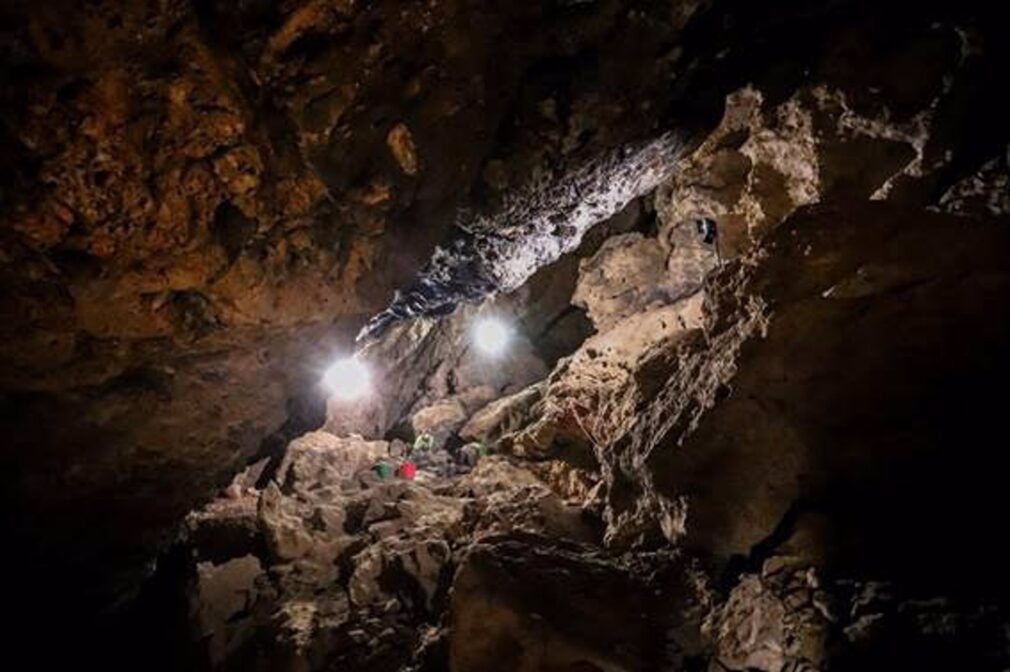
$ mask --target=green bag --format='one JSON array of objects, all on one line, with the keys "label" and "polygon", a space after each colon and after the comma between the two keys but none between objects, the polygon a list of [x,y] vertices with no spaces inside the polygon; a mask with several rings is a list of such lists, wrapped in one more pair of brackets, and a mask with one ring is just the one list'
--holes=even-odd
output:
[{"label": "green bag", "polygon": [[393,469],[391,465],[385,462],[380,461],[373,465],[373,470],[379,478],[384,480],[390,478],[393,474]]}]

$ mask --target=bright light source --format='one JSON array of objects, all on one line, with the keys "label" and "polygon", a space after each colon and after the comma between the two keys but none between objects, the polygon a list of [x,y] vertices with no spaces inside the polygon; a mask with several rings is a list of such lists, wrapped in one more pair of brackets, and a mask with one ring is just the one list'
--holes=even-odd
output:
[{"label": "bright light source", "polygon": [[371,372],[365,363],[354,357],[349,357],[340,360],[333,364],[324,374],[323,383],[326,388],[333,396],[346,401],[356,399],[366,395],[371,389]]},{"label": "bright light source", "polygon": [[511,328],[499,318],[493,317],[481,317],[472,328],[472,340],[479,350],[488,355],[495,356],[503,353],[511,337]]}]

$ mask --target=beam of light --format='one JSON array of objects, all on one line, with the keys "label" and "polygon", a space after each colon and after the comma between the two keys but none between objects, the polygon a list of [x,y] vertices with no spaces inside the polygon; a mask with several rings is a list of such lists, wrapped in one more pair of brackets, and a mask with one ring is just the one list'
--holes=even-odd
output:
[{"label": "beam of light", "polygon": [[474,344],[480,352],[486,355],[496,357],[504,353],[511,339],[512,331],[509,325],[499,318],[487,316],[479,318],[471,329],[471,337]]},{"label": "beam of light", "polygon": [[347,357],[336,362],[328,368],[323,377],[323,386],[333,396],[344,401],[348,401],[360,398],[368,394],[371,390],[371,372],[368,366],[356,357]]}]

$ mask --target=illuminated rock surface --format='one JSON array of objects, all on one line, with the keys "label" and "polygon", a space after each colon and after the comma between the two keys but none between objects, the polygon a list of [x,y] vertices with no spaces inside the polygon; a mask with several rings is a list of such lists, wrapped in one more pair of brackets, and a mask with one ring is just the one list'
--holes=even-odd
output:
[{"label": "illuminated rock surface", "polygon": [[[317,1],[12,3],[0,10],[0,483],[11,640],[45,670],[93,663],[102,669],[384,670],[1006,670],[1009,666],[1001,431],[1010,353],[1010,259],[1006,10],[990,2],[555,1],[519,3]],[[330,364],[357,349],[374,376],[364,396],[329,400],[319,383]],[[470,340],[475,319],[499,316],[513,333],[501,356],[489,358]],[[413,480],[383,474],[410,458],[419,469]],[[353,338],[369,321],[378,327],[356,346]]]}]

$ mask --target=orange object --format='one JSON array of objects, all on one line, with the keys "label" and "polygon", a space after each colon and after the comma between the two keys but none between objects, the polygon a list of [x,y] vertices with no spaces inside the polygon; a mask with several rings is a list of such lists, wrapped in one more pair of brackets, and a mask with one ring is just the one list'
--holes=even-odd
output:
[{"label": "orange object", "polygon": [[407,480],[414,480],[417,468],[415,464],[411,461],[404,461],[399,467],[397,472],[399,476]]}]

